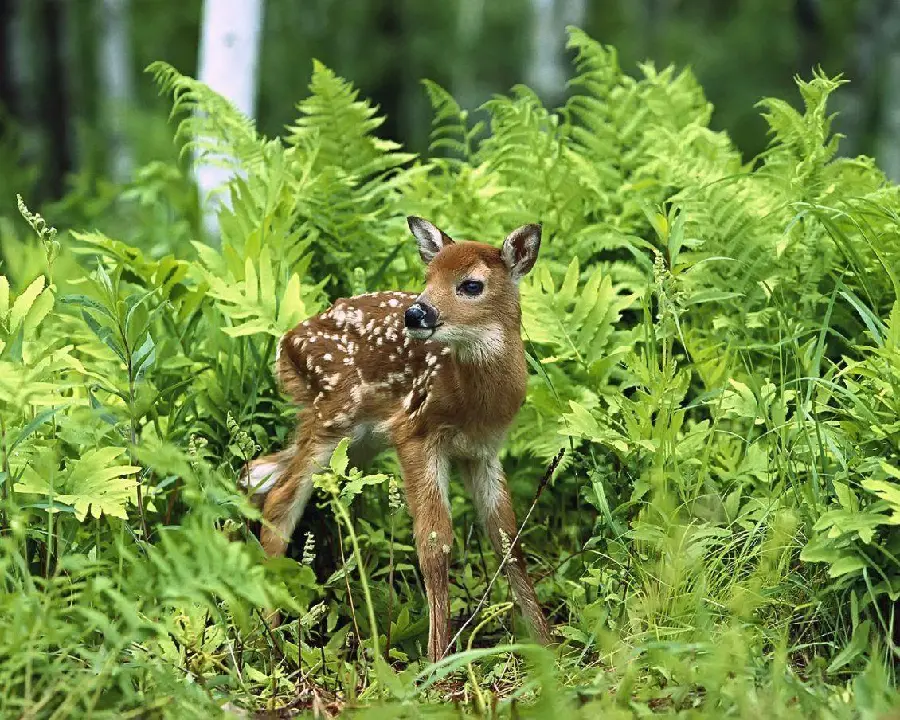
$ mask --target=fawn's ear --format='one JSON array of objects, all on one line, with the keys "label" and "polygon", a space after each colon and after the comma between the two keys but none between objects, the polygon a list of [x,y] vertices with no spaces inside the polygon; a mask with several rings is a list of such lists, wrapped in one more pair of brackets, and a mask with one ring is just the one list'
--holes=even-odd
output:
[{"label": "fawn's ear", "polygon": [[410,230],[416,239],[422,260],[427,264],[446,246],[455,243],[452,239],[430,222],[422,218],[408,215],[407,220]]},{"label": "fawn's ear", "polygon": [[541,241],[542,226],[538,224],[527,224],[510,233],[505,240],[501,249],[501,258],[507,267],[514,282],[518,282],[523,277],[532,269],[537,259]]}]

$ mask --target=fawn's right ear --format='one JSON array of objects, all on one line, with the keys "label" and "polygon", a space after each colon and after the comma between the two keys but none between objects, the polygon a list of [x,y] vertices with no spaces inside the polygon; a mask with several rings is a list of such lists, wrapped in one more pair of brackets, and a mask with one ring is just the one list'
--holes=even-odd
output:
[{"label": "fawn's right ear", "polygon": [[427,264],[446,246],[455,242],[442,231],[425,219],[415,216],[408,216],[407,220],[410,230],[416,239],[422,260]]}]

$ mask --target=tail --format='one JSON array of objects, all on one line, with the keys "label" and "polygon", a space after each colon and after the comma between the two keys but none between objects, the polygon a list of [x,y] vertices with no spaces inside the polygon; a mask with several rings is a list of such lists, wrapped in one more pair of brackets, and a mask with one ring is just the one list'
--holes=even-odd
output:
[{"label": "tail", "polygon": [[282,451],[255,459],[249,465],[249,469],[242,471],[239,482],[256,500],[263,501],[270,490],[277,485],[284,473],[293,454],[293,447]]}]

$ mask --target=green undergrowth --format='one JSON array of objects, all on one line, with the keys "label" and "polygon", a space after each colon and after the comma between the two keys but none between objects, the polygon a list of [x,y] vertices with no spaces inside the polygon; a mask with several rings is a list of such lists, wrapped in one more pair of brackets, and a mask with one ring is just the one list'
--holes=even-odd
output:
[{"label": "green undergrowth", "polygon": [[[827,103],[840,80],[819,74],[798,82],[800,110],[777,98],[759,103],[772,140],[763,155],[745,162],[726,134],[708,129],[712,109],[690,72],[644,66],[638,78],[622,74],[613,51],[572,29],[575,74],[565,106],[547,110],[526,86],[492,99],[477,123],[441,87],[423,84],[434,110],[431,153],[419,158],[378,137],[379,112],[325,67],[316,64],[295,124],[269,139],[207,87],[158,62],[149,71],[172,99],[176,143],[232,168],[217,240],[204,240],[187,165],[158,162],[138,169],[131,183],[49,206],[0,220],[0,717],[322,717],[342,710],[358,717],[625,717],[664,714],[703,718],[885,718],[897,710],[900,573],[900,192],[867,157],[839,158]],[[388,453],[360,471],[337,452],[284,560],[266,561],[256,539],[261,515],[235,483],[246,461],[286,442],[295,416],[271,374],[277,337],[336,298],[370,290],[421,287],[423,272],[404,217],[426,216],[453,237],[499,242],[514,226],[542,221],[544,239],[538,266],[521,288],[531,376],[528,396],[502,456],[521,518],[554,456],[565,453],[521,533],[538,592],[559,641],[551,650],[530,646],[504,580],[496,583],[450,657],[434,666],[423,658],[428,622],[396,460]],[[471,504],[454,481],[451,610],[457,628],[473,615],[499,562],[477,529]],[[280,607],[286,621],[275,630],[262,619],[264,607]]]}]

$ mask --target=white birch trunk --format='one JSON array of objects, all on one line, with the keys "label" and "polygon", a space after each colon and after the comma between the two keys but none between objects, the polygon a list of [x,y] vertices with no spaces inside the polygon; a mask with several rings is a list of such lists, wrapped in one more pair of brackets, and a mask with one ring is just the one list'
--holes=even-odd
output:
[{"label": "white birch trunk", "polygon": [[532,45],[530,59],[526,72],[527,84],[534,90],[548,103],[556,102],[563,96],[568,75],[568,71],[564,55],[566,39],[566,27],[570,25],[583,26],[585,14],[585,0],[532,0]]},{"label": "white birch trunk", "polygon": [[[263,8],[263,0],[204,0],[200,50],[198,79],[234,104],[239,111],[252,118],[254,114],[258,84],[257,76]],[[228,170],[199,162],[195,155],[195,176],[199,191],[205,230],[212,239],[218,237],[217,211],[222,203],[227,203],[227,196],[212,193],[230,178]]]},{"label": "white birch trunk", "polygon": [[484,0],[459,0],[459,9],[457,19],[457,36],[459,56],[453,64],[453,95],[463,109],[472,110],[478,103],[480,93],[474,78],[474,62],[471,56],[476,52],[479,37],[482,31],[484,8]]},{"label": "white birch trunk", "polygon": [[115,182],[125,182],[130,179],[133,168],[133,158],[125,130],[125,115],[134,104],[129,13],[129,0],[99,0],[97,7],[99,14],[100,37],[98,77],[101,99],[101,114],[108,133],[109,169]]}]

